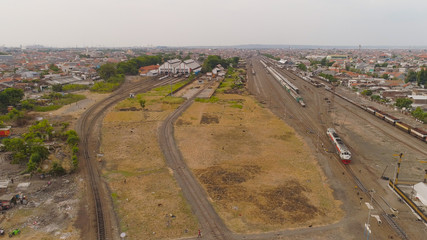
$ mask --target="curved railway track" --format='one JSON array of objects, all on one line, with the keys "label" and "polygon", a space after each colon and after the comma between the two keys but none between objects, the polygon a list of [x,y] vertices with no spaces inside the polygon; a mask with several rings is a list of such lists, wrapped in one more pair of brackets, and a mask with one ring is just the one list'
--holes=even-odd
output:
[{"label": "curved railway track", "polygon": [[180,81],[180,79],[166,79],[161,81],[153,79],[149,79],[134,84],[127,82],[110,96],[93,105],[83,113],[77,124],[77,131],[81,139],[80,142],[80,159],[84,159],[84,163],[89,179],[90,190],[93,196],[93,202],[96,219],[97,239],[102,240],[113,238],[112,228],[111,223],[106,222],[104,211],[108,208],[108,203],[105,196],[105,190],[102,185],[102,181],[99,174],[97,165],[93,158],[93,153],[99,148],[99,141],[98,137],[95,133],[96,126],[98,122],[107,110],[116,103],[127,98],[130,92],[138,93],[146,91],[154,87],[172,83]]},{"label": "curved railway track", "polygon": [[182,190],[185,197],[190,204],[202,227],[205,237],[209,239],[220,239],[227,240],[232,239],[230,232],[218,215],[210,203],[207,195],[205,191],[187,166],[183,159],[182,155],[175,142],[174,135],[174,129],[173,124],[184,111],[192,104],[194,99],[203,89],[202,89],[192,97],[189,99],[182,105],[167,117],[159,129],[159,143],[168,165],[174,171],[174,176]]}]

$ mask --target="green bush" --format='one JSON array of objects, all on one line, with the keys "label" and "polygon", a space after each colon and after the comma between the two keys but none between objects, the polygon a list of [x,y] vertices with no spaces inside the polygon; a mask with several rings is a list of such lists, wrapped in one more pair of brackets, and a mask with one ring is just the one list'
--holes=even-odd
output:
[{"label": "green bush", "polygon": [[72,158],[72,162],[74,169],[77,169],[78,167],[79,162],[78,161],[77,155],[73,155]]},{"label": "green bush", "polygon": [[53,111],[58,109],[62,107],[61,105],[52,105],[48,106],[36,106],[34,107],[34,111],[40,112],[44,112]]},{"label": "green bush", "polygon": [[63,91],[66,92],[76,91],[89,89],[90,87],[88,85],[74,84],[67,84],[69,85],[64,85],[62,88]]},{"label": "green bush", "polygon": [[52,169],[50,170],[50,174],[57,176],[65,175],[66,173],[65,169],[62,167],[60,163],[56,162],[54,162],[52,166]]}]

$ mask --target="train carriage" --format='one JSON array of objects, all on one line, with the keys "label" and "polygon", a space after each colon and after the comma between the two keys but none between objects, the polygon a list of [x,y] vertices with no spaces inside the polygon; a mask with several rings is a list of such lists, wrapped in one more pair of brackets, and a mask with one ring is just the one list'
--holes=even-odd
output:
[{"label": "train carriage", "polygon": [[427,141],[427,132],[421,129],[417,128],[413,128],[410,130],[410,134],[424,141]]},{"label": "train carriage", "polygon": [[408,133],[410,133],[410,132],[412,128],[411,126],[402,122],[399,122],[395,123],[395,126],[400,129]]},{"label": "train carriage", "polygon": [[351,153],[347,147],[338,135],[333,128],[328,128],[327,130],[327,134],[335,146],[340,157],[342,162],[345,164],[349,164],[351,161]]},{"label": "train carriage", "polygon": [[377,110],[376,110],[374,114],[376,114],[374,115],[381,119],[384,119],[385,117],[385,113],[381,111]]},{"label": "train carriage", "polygon": [[385,116],[384,120],[389,123],[393,125],[394,125],[398,122],[400,122],[400,119],[397,118],[391,115],[387,114],[385,114]]},{"label": "train carriage", "polygon": [[371,113],[374,114],[375,114],[376,110],[374,107],[369,106],[365,108],[367,109],[366,110]]}]

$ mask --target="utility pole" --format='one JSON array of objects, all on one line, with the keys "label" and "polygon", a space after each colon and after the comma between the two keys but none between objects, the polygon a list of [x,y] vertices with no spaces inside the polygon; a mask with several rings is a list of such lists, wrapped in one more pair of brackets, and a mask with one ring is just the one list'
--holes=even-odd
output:
[{"label": "utility pole", "polygon": [[371,196],[370,203],[365,202],[369,210],[368,212],[368,216],[367,223],[365,223],[365,229],[364,234],[365,234],[367,238],[365,239],[369,240],[369,236],[371,233],[370,224],[371,210],[373,210],[374,209],[372,205],[373,197],[374,192],[375,194],[375,190],[373,189],[369,191]]}]

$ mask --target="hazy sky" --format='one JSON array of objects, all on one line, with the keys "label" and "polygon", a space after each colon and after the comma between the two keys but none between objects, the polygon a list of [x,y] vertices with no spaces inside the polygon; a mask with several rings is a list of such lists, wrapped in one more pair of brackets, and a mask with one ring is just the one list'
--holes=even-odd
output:
[{"label": "hazy sky", "polygon": [[427,0],[210,0],[62,0],[0,0],[0,45],[13,46],[38,44],[57,47],[111,46],[109,47],[159,45],[176,46],[258,44],[338,45],[374,45],[427,46]]}]

